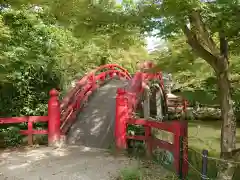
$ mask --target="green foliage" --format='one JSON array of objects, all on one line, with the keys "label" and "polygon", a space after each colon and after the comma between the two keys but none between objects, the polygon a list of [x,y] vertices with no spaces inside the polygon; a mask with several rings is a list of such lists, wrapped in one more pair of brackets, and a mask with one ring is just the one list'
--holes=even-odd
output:
[{"label": "green foliage", "polygon": [[11,127],[4,128],[0,130],[0,135],[1,139],[0,144],[0,148],[2,148],[6,146],[15,146],[17,142],[21,142],[22,141],[22,137],[19,133],[20,128],[15,126],[14,128],[13,126]]},{"label": "green foliage", "polygon": [[[116,39],[113,38],[114,33],[117,34],[119,29],[111,29],[112,33],[106,33],[104,28],[98,30],[94,27],[77,24],[76,21],[65,24],[63,20],[53,13],[54,12],[52,6],[44,6],[40,7],[28,5],[20,6],[28,1],[21,1],[20,4],[11,4],[13,8],[3,9],[0,10],[0,100],[0,117],[30,115],[42,115],[47,113],[47,102],[49,98],[48,91],[53,88],[59,88],[63,94],[68,89],[70,82],[77,77],[81,77],[88,71],[102,63],[102,59],[106,59],[105,63],[116,63],[122,65],[132,73],[136,67],[136,62],[143,60],[148,56],[143,46],[143,41],[135,29],[127,31],[130,32],[124,36],[124,33]],[[10,137],[4,141],[9,145],[13,145],[21,139],[13,129],[25,128],[26,124],[22,124],[17,127],[5,126],[0,128],[0,136]],[[91,12],[82,11],[80,13],[82,20],[87,18],[89,13],[97,17],[101,15]],[[87,0],[82,8],[86,10],[88,6]],[[11,138],[9,134],[14,134],[15,139]],[[86,33],[76,33],[76,29],[80,32]],[[37,123],[37,127],[41,126]]]},{"label": "green foliage", "polygon": [[236,20],[237,16],[238,17],[237,13],[240,7],[239,2],[230,0],[231,1],[223,1],[219,0],[213,1],[189,0],[164,0],[160,1],[148,0],[141,0],[137,3],[139,8],[132,8],[131,11],[134,11],[139,17],[137,22],[145,25],[141,26],[141,27],[148,31],[157,30],[161,36],[167,37],[178,34],[182,31],[181,30],[185,24],[189,23],[189,17],[194,10],[200,11],[203,18],[204,23],[209,27],[212,33],[218,32],[223,29],[227,33],[229,38],[237,38],[237,31],[235,30],[239,28],[239,24]]},{"label": "green foliage", "polygon": [[[1,71],[1,76],[5,78],[0,79],[1,87],[1,112],[0,116],[13,116],[26,114],[31,115],[43,114],[46,110],[46,99],[49,97],[47,93],[51,88],[58,87],[64,75],[66,76],[71,72],[61,73],[64,67],[63,60],[59,57],[66,58],[64,55],[63,43],[67,43],[69,42],[60,40],[61,35],[69,35],[62,30],[53,26],[48,26],[39,18],[38,14],[28,10],[14,11],[16,10],[5,10],[1,12],[1,20],[4,24],[4,27],[7,31],[8,36],[5,36],[5,42],[1,41],[1,59],[0,59],[3,71]],[[6,106],[7,103],[11,106]],[[58,32],[62,31],[62,34]]]},{"label": "green foliage", "polygon": [[[151,55],[158,65],[156,69],[158,71],[159,69],[168,72],[172,73],[173,77],[177,82],[177,88],[182,89],[180,94],[187,98],[190,102],[194,104],[197,102],[204,105],[218,105],[217,88],[215,74],[211,67],[202,59],[194,55],[192,51],[186,43],[184,37],[180,36],[174,40],[170,40],[166,42],[166,48],[154,51]],[[232,52],[230,58],[231,60],[230,69],[232,73],[230,79],[232,87],[233,100],[235,101],[235,109],[238,114],[239,111],[239,99],[240,95],[239,88],[239,83],[240,78],[239,73],[240,69],[239,62],[239,57]]]}]

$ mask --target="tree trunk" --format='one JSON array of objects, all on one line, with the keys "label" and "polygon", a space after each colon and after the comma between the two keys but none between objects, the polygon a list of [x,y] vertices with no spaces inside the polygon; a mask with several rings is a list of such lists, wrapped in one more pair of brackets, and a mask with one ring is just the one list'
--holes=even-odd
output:
[{"label": "tree trunk", "polygon": [[[232,149],[233,151],[236,147],[236,119],[233,108],[233,102],[231,98],[230,86],[229,75],[229,66],[228,61],[226,57],[222,57],[222,58],[218,60],[218,66],[219,71],[217,72],[217,76],[219,92],[220,103],[221,111],[222,124],[221,135],[221,158],[227,160],[233,160]],[[234,170],[235,168],[234,164],[230,163],[223,162],[219,162],[219,168],[217,178],[219,180],[231,180],[234,174]]]},{"label": "tree trunk", "polygon": [[[219,91],[219,95],[221,111],[222,128],[221,131],[221,158],[228,160],[233,160],[233,150],[236,151],[236,118],[234,114],[233,107],[233,103],[231,97],[229,77],[228,47],[228,41],[225,34],[224,29],[225,25],[220,22],[219,27],[221,27],[221,31],[219,33],[220,49],[218,49],[216,44],[213,40],[211,34],[203,20],[201,14],[201,12],[197,10],[193,10],[189,17],[190,28],[185,24],[182,29],[187,38],[188,43],[198,55],[202,58],[213,68],[216,73],[217,77]],[[235,168],[233,164],[227,163],[219,162],[219,169],[217,177],[218,180],[231,180],[233,176]]]}]

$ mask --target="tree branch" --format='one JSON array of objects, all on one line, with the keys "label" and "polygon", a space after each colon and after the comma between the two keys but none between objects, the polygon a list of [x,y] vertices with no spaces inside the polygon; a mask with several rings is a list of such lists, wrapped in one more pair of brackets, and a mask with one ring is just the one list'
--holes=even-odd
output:
[{"label": "tree branch", "polygon": [[209,32],[207,26],[206,28],[206,24],[203,21],[200,12],[195,10],[191,13],[190,17],[191,25],[196,29],[192,29],[196,32],[194,33],[202,38],[201,39],[205,45],[210,51],[213,55],[217,56],[219,55],[219,51]]},{"label": "tree branch", "polygon": [[198,40],[196,36],[187,26],[188,25],[184,25],[182,29],[184,33],[187,38],[187,42],[199,56],[205,60],[212,66],[215,71],[217,71],[216,63],[217,59],[216,56],[215,56],[204,48]]},{"label": "tree branch", "polygon": [[222,30],[219,31],[219,35],[220,47],[220,54],[225,58],[228,60],[228,43],[227,39],[225,35],[225,31],[224,33],[223,27],[221,28]]}]

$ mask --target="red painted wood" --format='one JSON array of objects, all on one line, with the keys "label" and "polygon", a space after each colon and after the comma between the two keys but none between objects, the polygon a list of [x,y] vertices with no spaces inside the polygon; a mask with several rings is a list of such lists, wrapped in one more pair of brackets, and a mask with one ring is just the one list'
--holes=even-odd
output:
[{"label": "red painted wood", "polygon": [[[73,121],[71,116],[75,116],[75,111],[79,111],[77,110],[82,107],[81,106],[82,102],[86,100],[90,94],[91,94],[103,83],[99,84],[98,85],[98,81],[108,80],[109,76],[113,79],[114,75],[118,75],[118,77],[125,77],[126,79],[130,79],[131,77],[127,70],[118,65],[114,64],[108,64],[99,67],[89,73],[78,81],[77,85],[69,91],[66,96],[61,103],[61,123],[62,121],[61,129],[65,131],[66,131],[67,127],[69,127],[69,123],[72,123]],[[100,72],[100,74],[96,73]],[[63,126],[67,126],[66,128]],[[65,121],[70,121],[68,122]]]},{"label": "red painted wood", "polygon": [[123,72],[128,79],[132,78],[131,77],[131,76],[127,70],[120,66],[116,64],[105,64],[107,65],[103,65],[94,70],[95,74],[97,71],[100,71],[104,69],[114,69],[112,68],[116,69],[119,69],[119,71]]},{"label": "red painted wood", "polygon": [[107,71],[106,71],[102,73],[95,76],[96,80],[98,80],[103,79],[103,77],[106,77],[104,78],[105,80],[106,78],[107,75],[109,75],[111,79],[112,77],[113,79],[114,75],[120,77],[126,77],[128,79],[130,78],[127,76],[126,75],[125,73],[118,70],[109,70]]},{"label": "red painted wood", "polygon": [[29,119],[28,124],[28,143],[29,145],[33,145],[33,133],[32,135],[33,128],[33,124]]},{"label": "red painted wood", "polygon": [[72,100],[71,104],[69,104],[66,110],[66,111],[61,114],[61,119],[62,125],[61,125],[62,127],[64,123],[65,124],[67,123],[65,122],[75,109],[75,108],[79,108],[78,105],[79,105],[81,101],[89,90],[93,89],[92,88],[91,84],[88,84],[85,86],[76,93]]},{"label": "red painted wood", "polygon": [[21,117],[17,117],[5,118],[0,118],[0,124],[10,124],[21,123],[28,122],[28,118],[29,119],[33,122],[47,122],[48,120],[48,116],[25,116]]},{"label": "red painted wood", "polygon": [[179,174],[180,166],[179,168],[180,152],[180,141],[181,129],[181,125],[180,121],[174,121],[172,124],[172,128],[174,128],[174,149],[173,153],[174,157],[174,165],[177,173]]},{"label": "red painted wood", "polygon": [[116,108],[115,125],[115,139],[116,147],[119,149],[126,149],[127,147],[126,139],[127,131],[127,120],[129,119],[128,108],[128,103],[126,97],[125,98],[126,92],[122,89],[118,88],[117,92],[116,103]]},{"label": "red painted wood", "polygon": [[[185,140],[184,156],[183,167],[182,172],[183,170],[184,177],[185,177],[188,171],[188,167],[187,158],[188,154],[187,143],[187,122],[175,121],[169,122],[171,123],[164,122],[160,122],[150,121],[142,119],[129,119],[128,124],[142,125],[145,126],[145,136],[128,136],[125,138],[130,139],[141,140],[146,142],[147,146],[147,155],[150,156],[155,148],[158,147],[169,151],[173,153],[174,157],[174,166],[176,170],[177,173],[179,173],[180,169],[179,163],[180,159],[180,142],[180,136],[183,136]],[[151,134],[151,128],[156,128],[170,132],[174,133],[174,140],[173,144],[171,144],[165,141],[151,137],[150,132]]]},{"label": "red painted wood", "polygon": [[30,116],[28,117],[29,121],[30,121],[34,123],[37,122],[48,122],[48,116]]},{"label": "red painted wood", "polygon": [[73,111],[74,109],[74,104],[73,103],[69,105],[66,111],[61,114],[61,120],[60,118],[61,124],[62,127],[63,123],[64,125],[66,120]]},{"label": "red painted wood", "polygon": [[19,133],[23,135],[28,135],[29,133],[33,134],[34,135],[38,135],[36,134],[41,135],[47,135],[48,134],[48,130],[33,130],[30,132],[28,131],[30,130],[20,130]]},{"label": "red painted wood", "polygon": [[28,121],[28,117],[26,116],[22,117],[18,117],[4,118],[0,118],[0,124],[7,124],[20,123],[27,122]]},{"label": "red painted wood", "polygon": [[58,91],[54,89],[50,91],[50,98],[48,104],[48,115],[49,119],[48,124],[48,141],[49,145],[54,145],[60,141],[60,105],[58,98],[59,93],[58,92]]},{"label": "red painted wood", "polygon": [[90,83],[85,88],[84,87],[82,92],[80,92],[76,98],[75,102],[72,103],[71,106],[68,107],[68,111],[63,114],[62,117],[65,120],[62,120],[62,125],[61,123],[60,129],[62,134],[65,134],[74,122],[79,111],[82,107],[82,104],[87,101],[89,97],[93,92],[93,88]]},{"label": "red painted wood", "polygon": [[162,122],[150,121],[143,119],[129,119],[128,122],[128,124],[138,125],[149,126],[153,128],[161,129],[162,130],[174,133],[175,131],[172,124],[175,122]]},{"label": "red painted wood", "polygon": [[153,151],[152,146],[152,142],[151,131],[151,127],[149,126],[145,126],[145,128],[144,126],[145,130],[146,144],[147,156],[150,157],[152,156],[152,149]]},{"label": "red painted wood", "polygon": [[63,99],[60,104],[61,113],[63,111],[68,107],[69,103],[71,103],[72,98],[74,98],[75,94],[79,91],[81,87],[80,83],[77,83],[75,87],[71,88],[71,89]]}]

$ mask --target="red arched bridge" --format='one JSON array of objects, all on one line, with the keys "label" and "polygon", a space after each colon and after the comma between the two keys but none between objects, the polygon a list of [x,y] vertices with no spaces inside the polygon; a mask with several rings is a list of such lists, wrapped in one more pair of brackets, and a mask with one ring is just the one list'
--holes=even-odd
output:
[{"label": "red arched bridge", "polygon": [[[117,149],[127,149],[127,140],[132,139],[144,141],[146,145],[147,155],[151,156],[154,149],[159,148],[172,152],[174,159],[174,168],[181,178],[186,176],[188,169],[188,165],[187,161],[188,155],[187,148],[187,122],[178,120],[166,121],[166,116],[169,104],[168,99],[165,93],[162,75],[160,72],[156,73],[152,73],[142,70],[137,72],[131,76],[127,70],[115,64],[108,64],[99,67],[78,80],[62,100],[59,100],[58,91],[54,89],[50,91],[50,97],[48,105],[48,116],[28,116],[22,117],[0,118],[0,124],[22,123],[25,122],[29,125],[27,130],[21,130],[20,133],[28,136],[28,143],[33,145],[33,135],[40,134],[48,134],[48,146],[56,146],[62,137],[66,138],[67,144],[75,144],[84,145],[89,147],[108,148],[114,141]],[[174,138],[172,143],[155,138],[152,134],[152,129],[159,129],[172,133]],[[145,131],[144,135],[136,135],[128,134],[127,129],[128,125],[140,125],[144,127]],[[48,130],[35,130],[33,124],[37,122],[48,122]],[[184,111],[186,108],[186,104],[184,100],[178,108]],[[140,108],[143,112],[143,117],[137,114]],[[151,119],[152,114],[156,117],[161,117],[157,120]],[[146,68],[146,64],[143,68],[142,69]]]}]

